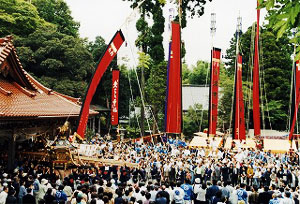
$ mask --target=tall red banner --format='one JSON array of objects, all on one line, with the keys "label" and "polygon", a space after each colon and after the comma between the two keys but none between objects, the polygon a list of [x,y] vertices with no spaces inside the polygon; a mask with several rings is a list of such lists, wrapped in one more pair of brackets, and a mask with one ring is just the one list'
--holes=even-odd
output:
[{"label": "tall red banner", "polygon": [[210,83],[209,103],[209,119],[208,134],[211,135],[215,135],[216,133],[218,114],[218,98],[219,82],[220,62],[221,53],[221,49],[215,48],[213,48],[211,55],[211,64]]},{"label": "tall red banner", "polygon": [[293,90],[292,109],[291,118],[292,120],[290,129],[289,140],[291,140],[293,139],[293,135],[295,126],[297,120],[298,110],[300,99],[300,66],[299,59],[297,62],[296,60],[295,67],[293,81]]},{"label": "tall red banner", "polygon": [[168,89],[167,92],[166,123],[166,133],[175,133],[180,134],[182,131],[182,97],[181,74],[181,44],[180,31],[180,27],[179,23],[172,22],[172,35],[171,50],[169,62],[168,79],[167,85]]},{"label": "tall red banner", "polygon": [[257,9],[257,25],[255,43],[255,54],[254,58],[253,77],[253,115],[254,131],[254,135],[255,137],[259,137],[261,133],[260,126],[260,114],[259,95],[259,25],[260,13],[260,9]]},{"label": "tall red banner", "polygon": [[235,97],[234,123],[233,129],[234,139],[244,140],[246,139],[245,128],[244,108],[243,94],[242,83],[242,56],[239,54],[238,53],[237,60],[237,64],[235,84]]},{"label": "tall red banner", "polygon": [[113,70],[112,73],[112,86],[111,103],[111,125],[118,125],[118,109],[119,91],[119,75],[120,71],[118,70]]},{"label": "tall red banner", "polygon": [[89,107],[98,85],[104,73],[111,62],[115,56],[116,56],[117,52],[125,40],[123,35],[121,31],[117,31],[115,35],[107,47],[103,55],[102,56],[100,61],[93,76],[86,93],[85,99],[81,108],[79,124],[77,130],[77,134],[79,134],[83,139],[89,115]]}]

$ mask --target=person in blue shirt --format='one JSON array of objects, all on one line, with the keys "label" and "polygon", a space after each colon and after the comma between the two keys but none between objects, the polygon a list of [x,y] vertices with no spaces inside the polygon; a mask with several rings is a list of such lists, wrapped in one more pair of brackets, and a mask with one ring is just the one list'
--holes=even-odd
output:
[{"label": "person in blue shirt", "polygon": [[247,203],[247,199],[248,195],[245,189],[246,187],[246,186],[243,182],[240,186],[240,188],[241,189],[237,190],[238,201],[244,201],[244,203]]},{"label": "person in blue shirt", "polygon": [[55,198],[58,204],[59,203],[65,203],[67,200],[67,196],[65,192],[63,191],[64,187],[63,185],[60,185],[58,189],[58,191],[56,191]]},{"label": "person in blue shirt", "polygon": [[193,188],[191,184],[190,185],[190,180],[186,179],[184,184],[181,185],[181,187],[184,191],[184,203],[186,204],[190,204],[193,198]]},{"label": "person in blue shirt", "polygon": [[217,184],[217,180],[213,180],[213,185],[208,188],[207,191],[206,195],[207,199],[207,200],[212,201],[213,201],[213,199],[216,195],[216,193],[220,190]]}]

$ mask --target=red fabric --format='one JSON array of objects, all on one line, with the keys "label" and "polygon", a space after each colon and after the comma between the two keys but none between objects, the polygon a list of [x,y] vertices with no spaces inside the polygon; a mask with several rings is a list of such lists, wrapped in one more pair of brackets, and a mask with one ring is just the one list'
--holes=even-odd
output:
[{"label": "red fabric", "polygon": [[289,137],[289,140],[291,140],[293,139],[293,135],[296,121],[297,121],[298,108],[300,100],[300,89],[299,91],[300,85],[300,65],[299,61],[300,60],[296,61],[295,74],[294,82],[295,90],[295,102],[294,113],[291,126]]},{"label": "red fabric", "polygon": [[112,73],[112,86],[111,103],[111,125],[118,125],[118,109],[119,91],[119,70],[113,70]]},{"label": "red fabric", "polygon": [[211,72],[210,92],[209,112],[209,125],[208,134],[211,135],[215,135],[216,133],[218,114],[218,96],[219,82],[220,62],[221,53],[221,49],[215,48],[213,48],[212,53]]},{"label": "red fabric", "polygon": [[181,45],[180,32],[180,24],[172,22],[172,34],[171,53],[169,65],[168,88],[167,110],[166,125],[166,133],[181,133],[182,113],[182,103],[181,72],[181,58],[180,49]]},{"label": "red fabric", "polygon": [[89,114],[89,107],[92,99],[99,83],[104,73],[114,57],[117,53],[118,49],[120,48],[124,41],[125,40],[121,31],[118,31],[113,38],[106,49],[106,50],[99,63],[91,81],[88,88],[86,95],[85,100],[81,109],[81,111],[79,123],[77,130],[77,134],[79,134],[83,139],[86,128],[86,125],[88,120]]},{"label": "red fabric", "polygon": [[236,83],[235,92],[236,90],[235,97],[235,105],[236,103],[235,110],[235,122],[234,137],[235,139],[244,140],[246,139],[245,128],[244,109],[243,93],[242,86],[242,57],[239,53],[238,56],[237,62],[236,79]]},{"label": "red fabric", "polygon": [[257,9],[257,26],[255,44],[255,54],[254,58],[253,77],[253,115],[254,131],[254,135],[255,137],[259,137],[261,133],[260,128],[260,114],[259,95],[259,25],[260,11],[261,10]]}]

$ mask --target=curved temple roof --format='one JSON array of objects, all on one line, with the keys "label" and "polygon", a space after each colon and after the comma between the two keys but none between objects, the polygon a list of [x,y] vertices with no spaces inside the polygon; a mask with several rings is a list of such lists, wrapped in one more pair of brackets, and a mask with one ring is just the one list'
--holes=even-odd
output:
[{"label": "curved temple roof", "polygon": [[[0,38],[0,119],[36,117],[58,117],[79,116],[81,106],[78,99],[56,92],[44,86],[40,83],[24,70],[16,53],[16,51],[13,45],[11,36],[4,38]],[[90,109],[90,115],[95,115],[99,113]]]}]

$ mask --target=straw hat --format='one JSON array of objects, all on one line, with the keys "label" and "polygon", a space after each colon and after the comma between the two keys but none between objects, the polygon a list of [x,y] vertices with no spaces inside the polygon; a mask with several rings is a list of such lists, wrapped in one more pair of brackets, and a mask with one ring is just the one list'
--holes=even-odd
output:
[{"label": "straw hat", "polygon": [[49,181],[43,178],[41,181],[42,186],[43,185],[46,185],[48,182]]}]

